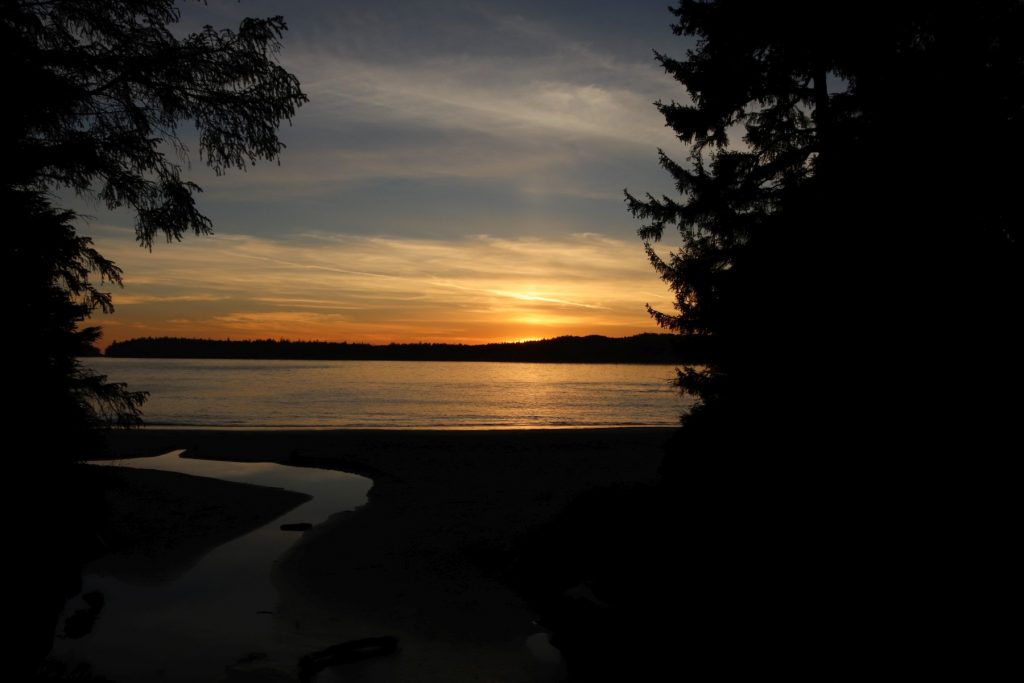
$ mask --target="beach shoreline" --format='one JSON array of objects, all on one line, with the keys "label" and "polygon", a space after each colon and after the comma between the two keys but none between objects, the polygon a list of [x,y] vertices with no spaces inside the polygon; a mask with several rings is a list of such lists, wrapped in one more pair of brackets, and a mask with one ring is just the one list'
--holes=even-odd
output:
[{"label": "beach shoreline", "polygon": [[173,580],[187,572],[211,550],[269,523],[309,500],[309,495],[283,489],[166,471],[119,467],[90,466],[97,470],[88,475],[102,484],[104,525],[96,532],[104,552],[90,564],[90,572],[111,576],[131,582],[155,585]]},{"label": "beach shoreline", "polygon": [[400,638],[401,653],[378,663],[380,675],[398,680],[472,680],[479,675],[492,680],[535,681],[538,675],[523,652],[525,638],[541,630],[524,599],[509,586],[505,576],[520,541],[532,530],[554,519],[570,502],[584,492],[624,483],[653,483],[672,428],[616,428],[545,430],[158,430],[153,428],[112,434],[111,456],[122,458],[185,450],[183,456],[217,460],[258,461],[341,470],[370,477],[374,482],[366,506],[337,515],[310,530],[275,564],[272,577],[281,597],[276,617],[323,643],[389,635]]}]

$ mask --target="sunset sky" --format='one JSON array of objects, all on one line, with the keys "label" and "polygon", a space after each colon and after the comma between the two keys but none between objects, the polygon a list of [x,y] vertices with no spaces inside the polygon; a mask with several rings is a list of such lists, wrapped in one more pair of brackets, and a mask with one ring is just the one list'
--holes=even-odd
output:
[{"label": "sunset sky", "polygon": [[653,59],[652,48],[681,55],[686,45],[671,33],[666,0],[472,2],[467,0],[306,2],[210,0],[209,6],[186,4],[185,25],[236,26],[242,16],[284,15],[289,24],[280,61],[298,77],[310,101],[280,134],[287,147],[280,161],[216,178],[194,154],[189,176],[204,188],[199,207],[213,220],[216,235],[143,249],[134,242],[131,215],[87,204],[75,208],[93,216],[81,230],[125,270],[125,289],[115,291],[116,314],[95,318],[106,329],[104,343],[136,336],[322,339],[340,341],[438,341],[476,343],[583,334],[618,336],[658,330],[643,306],[671,309],[670,293],[648,264],[621,191],[673,193],[669,178],[656,163],[659,146],[681,161],[686,155],[651,103],[684,96]]}]

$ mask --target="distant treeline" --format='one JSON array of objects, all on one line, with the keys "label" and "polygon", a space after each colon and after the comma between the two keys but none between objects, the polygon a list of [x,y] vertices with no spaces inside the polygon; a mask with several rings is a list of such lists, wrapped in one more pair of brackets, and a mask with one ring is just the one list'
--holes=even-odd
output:
[{"label": "distant treeline", "polygon": [[583,363],[700,363],[704,357],[708,339],[697,337],[686,338],[678,335],[646,333],[624,338],[612,338],[594,335],[585,337],[565,336],[547,340],[477,345],[422,343],[375,345],[361,343],[277,340],[213,340],[165,337],[132,339],[112,343],[105,352],[107,357],[163,358],[248,359],[327,360],[396,360]]}]

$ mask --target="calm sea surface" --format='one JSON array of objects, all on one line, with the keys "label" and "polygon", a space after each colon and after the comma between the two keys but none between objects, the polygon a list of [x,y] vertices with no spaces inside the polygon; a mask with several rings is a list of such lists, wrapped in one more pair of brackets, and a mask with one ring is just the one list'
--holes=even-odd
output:
[{"label": "calm sea surface", "polygon": [[151,392],[145,407],[145,421],[150,426],[266,427],[279,428],[541,428],[609,426],[672,426],[691,404],[668,383],[674,378],[674,365],[621,365],[374,361],[288,361],[89,358],[82,362],[113,381],[128,383],[131,389]]}]

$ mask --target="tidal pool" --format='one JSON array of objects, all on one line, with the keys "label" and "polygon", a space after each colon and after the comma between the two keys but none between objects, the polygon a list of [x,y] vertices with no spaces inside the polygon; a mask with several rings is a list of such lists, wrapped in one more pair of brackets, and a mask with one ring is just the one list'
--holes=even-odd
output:
[{"label": "tidal pool", "polygon": [[[276,672],[294,671],[297,656],[323,646],[317,637],[277,616],[277,593],[271,581],[272,565],[302,534],[279,529],[284,523],[321,523],[333,514],[357,508],[365,503],[371,479],[338,471],[263,463],[227,462],[182,458],[177,451],[157,457],[117,461],[111,465],[169,471],[236,482],[277,487],[311,495],[312,499],[266,525],[213,549],[182,575],[164,581],[129,580],[99,573],[93,564],[84,569],[82,594],[102,593],[104,604],[90,633],[78,639],[56,638],[51,657],[69,664],[87,663],[95,674],[123,683],[158,681],[190,683],[197,681],[243,680],[254,675],[262,680]],[[68,601],[66,616],[85,606],[83,598]]]}]

